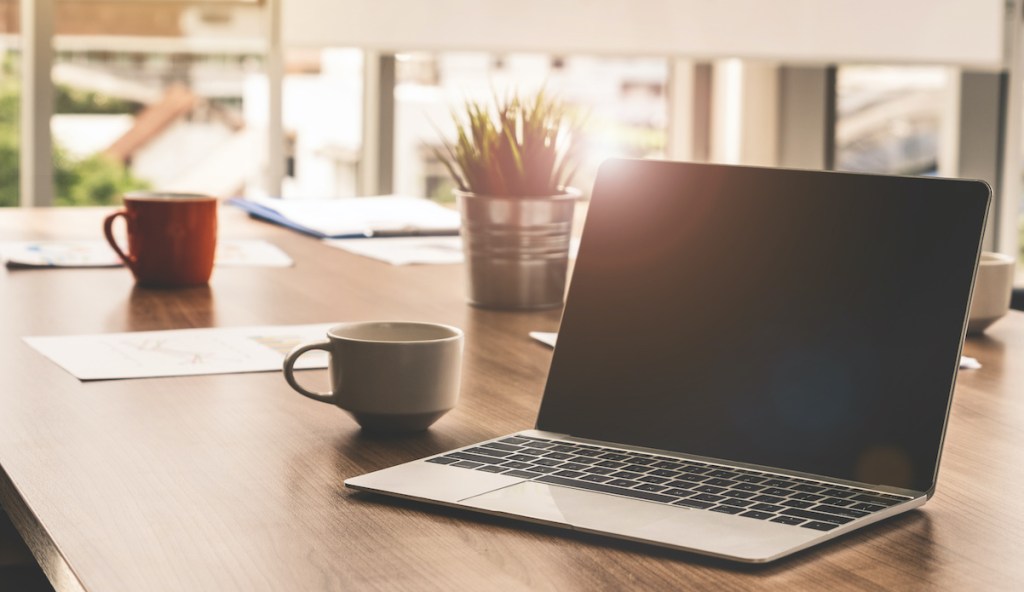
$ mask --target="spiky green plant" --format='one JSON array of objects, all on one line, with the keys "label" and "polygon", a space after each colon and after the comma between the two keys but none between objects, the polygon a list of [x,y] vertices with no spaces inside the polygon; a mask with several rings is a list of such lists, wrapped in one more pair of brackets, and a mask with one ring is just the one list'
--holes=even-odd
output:
[{"label": "spiky green plant", "polygon": [[462,115],[453,111],[452,116],[456,126],[456,141],[444,143],[444,151],[435,149],[435,153],[448,170],[459,189],[480,195],[526,197],[561,195],[569,185],[577,169],[579,153],[580,120],[571,113],[567,105],[541,92],[525,99],[516,94],[504,99],[495,98],[493,111],[481,103],[467,101]]}]

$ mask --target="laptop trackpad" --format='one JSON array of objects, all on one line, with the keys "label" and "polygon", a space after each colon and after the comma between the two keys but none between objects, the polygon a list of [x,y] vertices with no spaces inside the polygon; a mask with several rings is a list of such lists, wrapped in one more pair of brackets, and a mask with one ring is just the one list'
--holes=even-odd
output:
[{"label": "laptop trackpad", "polygon": [[823,535],[817,531],[706,511],[670,506],[535,482],[524,482],[462,500],[458,504],[496,513],[570,526],[576,529],[662,543],[677,547],[753,561],[765,560],[789,549],[800,546]]},{"label": "laptop trackpad", "polygon": [[648,524],[660,521],[671,515],[680,513],[681,508],[673,508],[645,502],[534,482],[523,482],[514,485],[462,500],[458,504],[500,513],[587,528],[597,527],[602,530],[615,532],[640,528]]}]

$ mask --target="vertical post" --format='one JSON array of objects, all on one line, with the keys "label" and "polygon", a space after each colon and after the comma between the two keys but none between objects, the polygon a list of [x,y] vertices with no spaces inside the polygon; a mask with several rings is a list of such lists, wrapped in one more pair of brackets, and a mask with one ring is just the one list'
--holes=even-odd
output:
[{"label": "vertical post", "polygon": [[54,108],[54,89],[51,77],[51,72],[54,55],[53,46],[55,0],[20,0],[22,49],[21,62],[22,77],[20,148],[20,204],[28,207],[53,205],[55,200],[54,173],[50,124]]},{"label": "vertical post", "polygon": [[391,192],[393,183],[394,141],[394,92],[396,79],[394,55],[382,54],[378,51],[364,50],[364,75],[362,145],[359,170],[357,194],[365,196]]},{"label": "vertical post", "polygon": [[778,66],[768,63],[730,59],[716,62],[713,77],[713,103],[712,108],[713,122],[711,144],[713,161],[729,164],[742,164],[768,166],[776,165],[778,158],[778,131],[779,120],[778,109],[779,91]]},{"label": "vertical post", "polygon": [[[964,71],[959,74],[959,107],[956,114],[957,130],[956,174],[960,177],[986,180],[992,187],[994,195],[993,207],[990,213],[984,241],[984,249],[989,250],[996,248],[1000,223],[1007,197],[1004,182],[1004,168],[1007,164],[1006,157],[1006,138],[1003,131],[1007,129],[1008,104],[1007,97],[1008,75],[1004,72],[984,72]],[[1019,174],[1019,164],[1011,163],[1014,174]]]},{"label": "vertical post", "polygon": [[675,58],[668,61],[668,102],[669,109],[668,138],[666,156],[671,160],[706,161],[709,155],[709,141],[711,121],[711,68],[710,64]]},{"label": "vertical post", "polygon": [[822,170],[834,169],[835,164],[836,80],[837,69],[833,66],[819,67],[783,66],[779,74],[779,165],[786,167]]},{"label": "vertical post", "polygon": [[1006,81],[1004,103],[1005,112],[1002,161],[1001,193],[995,204],[995,234],[992,247],[999,252],[1019,256],[1020,250],[1020,208],[1022,184],[1021,175],[1022,108],[1024,108],[1024,87],[1024,58],[1021,53],[1024,49],[1021,42],[1024,34],[1024,9],[1020,0],[1013,0],[1006,3],[1006,33],[1005,37],[1006,67]]},{"label": "vertical post", "polygon": [[282,196],[282,187],[285,171],[283,111],[284,50],[281,38],[281,0],[266,0],[266,27],[267,35],[266,58],[266,72],[268,87],[268,113],[266,190],[268,195],[278,197]]}]

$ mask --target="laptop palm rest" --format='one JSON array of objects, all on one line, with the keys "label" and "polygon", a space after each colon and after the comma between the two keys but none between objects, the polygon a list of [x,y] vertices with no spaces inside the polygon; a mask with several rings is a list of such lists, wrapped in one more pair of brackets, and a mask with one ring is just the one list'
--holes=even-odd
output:
[{"label": "laptop palm rest", "polygon": [[499,514],[568,526],[578,530],[607,534],[623,538],[657,542],[680,548],[747,561],[766,561],[783,552],[820,538],[820,532],[710,512],[673,507],[534,482],[524,482],[458,501],[460,505]]}]

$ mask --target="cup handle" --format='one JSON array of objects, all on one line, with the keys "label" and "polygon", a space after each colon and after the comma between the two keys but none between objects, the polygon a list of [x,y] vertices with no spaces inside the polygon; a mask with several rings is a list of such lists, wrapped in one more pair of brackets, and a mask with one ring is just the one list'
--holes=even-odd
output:
[{"label": "cup handle", "polygon": [[316,393],[308,390],[299,384],[294,375],[294,365],[300,356],[305,353],[312,350],[322,350],[330,353],[330,341],[318,342],[303,344],[296,347],[285,357],[283,365],[283,371],[286,380],[291,387],[302,395],[317,401],[334,404],[334,392],[320,393]]},{"label": "cup handle", "polygon": [[113,236],[112,229],[114,220],[118,217],[124,217],[127,223],[127,212],[124,210],[120,210],[106,217],[104,221],[104,233],[107,241],[112,248],[125,265],[134,272],[134,257],[124,253],[118,245]]}]

